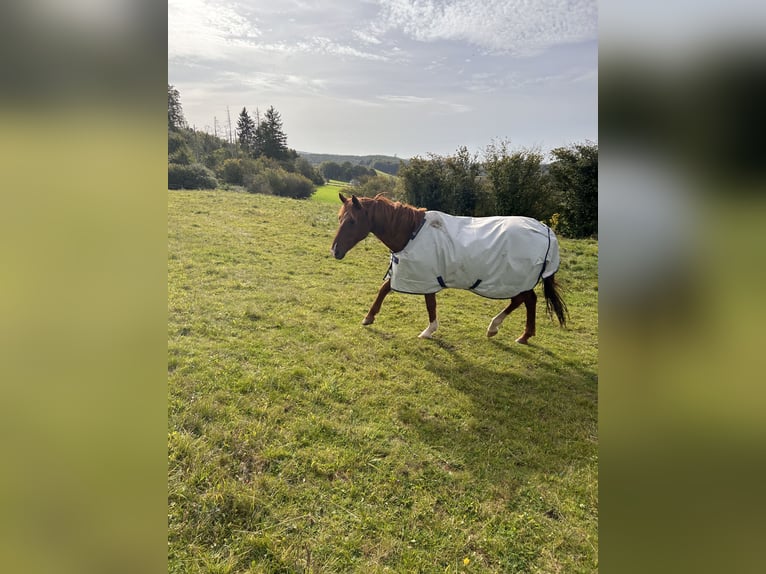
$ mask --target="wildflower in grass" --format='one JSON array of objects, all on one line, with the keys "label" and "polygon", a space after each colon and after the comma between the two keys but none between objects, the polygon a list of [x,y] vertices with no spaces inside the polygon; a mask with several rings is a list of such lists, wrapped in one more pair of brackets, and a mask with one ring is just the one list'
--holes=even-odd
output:
[{"label": "wildflower in grass", "polygon": [[470,563],[470,559],[467,557],[466,556],[463,560],[463,564],[466,566]]}]

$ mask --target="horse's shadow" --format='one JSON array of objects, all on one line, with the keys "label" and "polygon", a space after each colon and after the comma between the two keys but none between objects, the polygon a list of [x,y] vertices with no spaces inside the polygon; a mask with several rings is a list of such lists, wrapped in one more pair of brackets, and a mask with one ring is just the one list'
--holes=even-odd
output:
[{"label": "horse's shadow", "polygon": [[488,365],[465,352],[465,346],[433,338],[432,343],[444,352],[421,352],[424,366],[443,384],[463,395],[471,406],[470,416],[463,416],[463,425],[455,425],[454,421],[424,412],[405,412],[408,425],[451,460],[456,461],[466,469],[480,469],[485,478],[495,481],[517,480],[520,472],[527,470],[557,473],[578,464],[577,457],[591,457],[595,455],[597,424],[597,379],[594,371],[564,360],[553,352],[537,345],[524,345],[495,340],[479,344],[475,347],[479,353],[482,345],[500,346],[509,356],[508,364]]}]

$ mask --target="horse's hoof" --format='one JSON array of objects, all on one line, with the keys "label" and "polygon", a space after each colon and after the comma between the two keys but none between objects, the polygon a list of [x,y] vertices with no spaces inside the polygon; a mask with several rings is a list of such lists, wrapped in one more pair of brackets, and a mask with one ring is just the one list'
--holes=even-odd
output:
[{"label": "horse's hoof", "polygon": [[489,338],[493,337],[498,334],[499,330],[493,330],[495,331],[489,330],[487,330],[486,336]]},{"label": "horse's hoof", "polygon": [[424,338],[428,339],[432,338],[433,333],[438,329],[439,325],[438,321],[432,321],[426,329],[422,331],[418,338]]},{"label": "horse's hoof", "polygon": [[527,345],[528,343],[528,337],[521,336],[515,340],[518,343]]},{"label": "horse's hoof", "polygon": [[362,325],[369,325],[373,323],[374,322],[374,318],[365,317],[362,322]]}]

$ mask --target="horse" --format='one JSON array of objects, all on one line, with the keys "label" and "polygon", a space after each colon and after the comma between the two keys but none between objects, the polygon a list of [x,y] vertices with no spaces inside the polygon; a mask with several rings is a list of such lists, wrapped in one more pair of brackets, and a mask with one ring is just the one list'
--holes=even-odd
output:
[{"label": "horse", "polygon": [[525,330],[515,341],[526,345],[534,335],[537,297],[533,288],[542,279],[547,312],[550,318],[555,314],[561,327],[565,327],[568,312],[554,277],[559,267],[559,251],[556,236],[550,228],[535,219],[520,216],[474,217],[453,216],[393,201],[381,195],[372,198],[352,196],[348,198],[339,192],[341,206],[338,215],[338,227],[331,248],[331,255],[339,261],[357,244],[372,232],[392,253],[388,272],[369,311],[362,321],[363,326],[372,324],[380,310],[384,299],[392,291],[424,295],[429,322],[428,326],[419,334],[419,338],[431,338],[438,327],[436,293],[445,288],[465,289],[489,298],[511,300],[506,308],[492,318],[486,332],[487,337],[495,336],[506,317],[523,304],[526,310]]}]

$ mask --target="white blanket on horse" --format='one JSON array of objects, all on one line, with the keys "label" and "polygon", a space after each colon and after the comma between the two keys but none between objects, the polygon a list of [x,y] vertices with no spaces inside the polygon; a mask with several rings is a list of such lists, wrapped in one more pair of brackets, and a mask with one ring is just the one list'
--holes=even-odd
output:
[{"label": "white blanket on horse", "polygon": [[436,211],[426,211],[424,224],[415,237],[401,251],[392,254],[390,273],[392,290],[414,294],[436,293],[444,288],[468,289],[475,293],[489,298],[506,299],[533,288],[541,277],[548,277],[557,271],[559,266],[559,248],[555,235],[547,226],[532,218],[515,216],[477,218],[452,216]]}]

